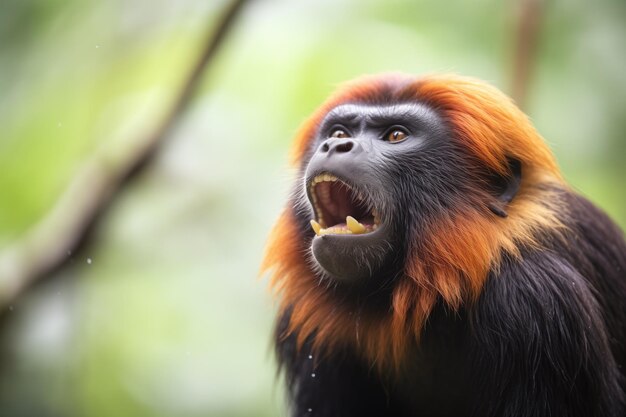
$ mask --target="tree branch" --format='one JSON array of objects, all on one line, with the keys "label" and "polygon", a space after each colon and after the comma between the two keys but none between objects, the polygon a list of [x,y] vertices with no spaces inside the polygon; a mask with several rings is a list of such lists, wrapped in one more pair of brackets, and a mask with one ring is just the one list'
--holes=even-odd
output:
[{"label": "tree branch", "polygon": [[123,155],[107,147],[102,148],[89,158],[71,181],[68,187],[49,213],[19,240],[0,254],[0,311],[4,311],[7,305],[13,303],[33,284],[65,264],[69,259],[68,255],[81,247],[94,225],[109,206],[114,197],[135,174],[142,171],[155,154],[158,148],[184,111],[191,100],[207,67],[223,42],[246,0],[233,0],[226,10],[216,29],[209,34],[199,56],[190,71],[165,117],[150,133],[131,142],[129,151]]},{"label": "tree branch", "polygon": [[521,0],[515,40],[511,86],[511,95],[520,108],[524,108],[526,102],[528,91],[528,87],[532,74],[533,65],[540,33],[544,5],[542,0]]}]

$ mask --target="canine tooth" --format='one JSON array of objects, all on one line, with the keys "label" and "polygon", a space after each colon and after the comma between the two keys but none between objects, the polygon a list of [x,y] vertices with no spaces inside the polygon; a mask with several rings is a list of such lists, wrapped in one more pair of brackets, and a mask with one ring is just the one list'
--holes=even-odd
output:
[{"label": "canine tooth", "polygon": [[360,234],[365,233],[366,229],[365,226],[360,223],[354,218],[351,216],[347,216],[346,219],[346,223],[348,228],[352,233],[356,234]]},{"label": "canine tooth", "polygon": [[321,231],[322,231],[322,228],[320,224],[314,220],[311,220],[310,223],[312,227],[316,234],[317,235],[319,236]]}]

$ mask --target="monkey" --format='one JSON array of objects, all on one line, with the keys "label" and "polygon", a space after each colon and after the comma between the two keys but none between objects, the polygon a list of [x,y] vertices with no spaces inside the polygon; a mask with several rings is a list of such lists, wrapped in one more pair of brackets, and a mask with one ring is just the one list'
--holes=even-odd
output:
[{"label": "monkey", "polygon": [[473,78],[447,74],[418,77],[395,73],[361,77],[342,86],[305,122],[294,140],[291,157],[297,176],[286,206],[271,231],[261,269],[269,274],[270,285],[280,301],[274,339],[279,371],[284,375],[291,417],[410,416],[546,416],[625,416],[626,310],[626,247],[622,231],[605,214],[567,184],[550,149],[524,113],[498,88]]}]

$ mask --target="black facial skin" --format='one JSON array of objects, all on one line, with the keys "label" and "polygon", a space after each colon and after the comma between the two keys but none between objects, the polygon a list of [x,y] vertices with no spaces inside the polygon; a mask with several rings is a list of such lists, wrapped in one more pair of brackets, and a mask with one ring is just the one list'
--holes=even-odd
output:
[{"label": "black facial skin", "polygon": [[[357,104],[342,105],[330,111],[321,123],[304,176],[309,208],[312,203],[310,182],[319,174],[330,173],[363,194],[366,200],[379,214],[381,221],[380,227],[371,233],[350,235],[333,234],[314,237],[311,245],[313,257],[323,273],[342,284],[365,285],[383,269],[390,277],[398,273],[407,250],[407,235],[419,237],[426,222],[443,208],[455,206],[474,184],[481,183],[479,177],[486,172],[479,172],[467,159],[466,155],[456,147],[439,115],[427,106],[419,103],[403,103],[390,106],[376,106]],[[508,192],[507,201],[494,200],[493,204],[504,213],[504,207],[512,198],[517,188],[510,190],[505,179],[501,193]],[[407,136],[399,142],[389,142],[388,135],[395,130],[403,131]],[[347,137],[330,137],[338,130],[344,131]],[[308,219],[302,219],[308,222],[315,214],[311,207]],[[406,195],[413,196],[408,202]],[[379,285],[382,277],[377,276]]]}]

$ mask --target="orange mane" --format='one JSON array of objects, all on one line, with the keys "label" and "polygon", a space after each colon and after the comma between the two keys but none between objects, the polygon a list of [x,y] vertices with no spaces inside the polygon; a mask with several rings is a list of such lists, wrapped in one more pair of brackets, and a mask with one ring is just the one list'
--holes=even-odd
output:
[{"label": "orange mane", "polygon": [[520,160],[523,167],[522,183],[516,198],[507,206],[508,217],[501,218],[491,214],[485,207],[465,206],[461,209],[441,213],[439,219],[430,223],[420,243],[413,243],[403,276],[398,279],[393,290],[391,306],[386,314],[358,311],[331,298],[325,285],[320,283],[309,263],[309,241],[299,234],[293,209],[287,208],[280,217],[271,234],[261,271],[271,270],[271,285],[281,298],[281,310],[292,308],[287,334],[297,330],[299,346],[312,335],[314,349],[321,353],[351,344],[373,365],[401,367],[406,349],[418,342],[423,326],[438,299],[454,311],[477,300],[490,270],[497,269],[503,253],[519,258],[521,246],[537,246],[536,236],[539,231],[563,227],[556,216],[558,200],[551,188],[539,185],[554,184],[565,187],[554,157],[528,119],[511,100],[497,89],[477,80],[455,76],[431,76],[418,79],[403,75],[387,75],[366,77],[347,84],[325,102],[307,121],[297,135],[292,150],[292,161],[299,166],[305,157],[322,119],[332,108],[344,103],[384,104],[413,101],[424,103],[436,110],[451,127],[454,140],[463,145],[467,152],[493,171],[507,174],[507,156]]}]

